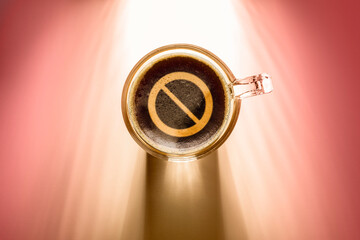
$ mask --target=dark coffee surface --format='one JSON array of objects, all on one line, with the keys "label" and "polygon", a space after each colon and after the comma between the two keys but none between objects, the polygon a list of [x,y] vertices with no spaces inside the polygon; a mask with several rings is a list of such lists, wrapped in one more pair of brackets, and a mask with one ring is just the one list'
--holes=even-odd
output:
[{"label": "dark coffee surface", "polygon": [[[166,87],[200,120],[205,110],[205,99],[203,94],[199,88],[193,83],[185,80],[176,80],[166,84]],[[186,129],[196,124],[165,92],[161,90],[156,100],[156,108],[158,116],[162,120],[164,124],[177,129]]]},{"label": "dark coffee surface", "polygon": [[[188,57],[172,57],[160,61],[153,65],[143,76],[139,83],[135,92],[135,105],[134,103],[136,118],[139,126],[146,135],[155,142],[163,146],[183,149],[195,147],[206,142],[210,137],[214,135],[221,126],[225,117],[225,92],[222,83],[213,69],[204,63],[196,59]],[[186,72],[194,75],[203,81],[206,85],[211,94],[212,100],[212,110],[210,119],[203,128],[192,135],[184,137],[178,137],[170,135],[159,129],[153,121],[150,115],[148,107],[149,95],[156,83],[163,77],[168,74],[174,72]],[[157,115],[164,125],[175,129],[186,129],[195,125],[194,116],[200,120],[204,115],[206,104],[204,93],[196,84],[185,79],[177,79],[167,83],[165,86],[173,95],[173,97],[161,89],[156,96],[155,107]],[[189,116],[178,103],[174,102],[174,95],[193,115],[193,117]]]}]

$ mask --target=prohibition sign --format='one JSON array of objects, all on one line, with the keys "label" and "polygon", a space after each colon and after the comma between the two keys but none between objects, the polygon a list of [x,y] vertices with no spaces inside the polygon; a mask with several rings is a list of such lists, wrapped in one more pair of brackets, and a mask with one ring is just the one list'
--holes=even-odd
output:
[{"label": "prohibition sign", "polygon": [[[186,72],[173,72],[164,76],[156,82],[151,90],[149,95],[148,106],[149,113],[151,118],[154,123],[160,130],[169,135],[177,137],[187,137],[195,134],[204,128],[210,119],[212,114],[213,108],[213,101],[211,93],[209,89],[205,83],[198,77],[190,73]],[[167,82],[168,83],[179,79],[189,81],[196,85],[200,89],[204,96],[205,100],[205,109],[202,117],[199,120],[167,87],[166,86]],[[162,89],[178,107],[188,116],[195,122],[195,125],[184,129],[179,129],[173,128],[165,124],[159,117],[156,110],[156,99],[158,95]]]}]

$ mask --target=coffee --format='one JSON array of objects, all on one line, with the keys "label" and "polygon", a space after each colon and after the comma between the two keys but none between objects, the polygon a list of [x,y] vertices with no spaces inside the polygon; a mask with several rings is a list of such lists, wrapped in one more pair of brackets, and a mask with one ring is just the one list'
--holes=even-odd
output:
[{"label": "coffee", "polygon": [[167,56],[157,61],[145,72],[138,79],[134,89],[133,118],[137,123],[139,130],[149,139],[154,142],[157,146],[169,148],[180,151],[199,147],[205,144],[206,145],[210,138],[216,134],[223,124],[225,119],[227,108],[226,92],[223,84],[217,73],[207,64],[199,59],[188,56]]}]

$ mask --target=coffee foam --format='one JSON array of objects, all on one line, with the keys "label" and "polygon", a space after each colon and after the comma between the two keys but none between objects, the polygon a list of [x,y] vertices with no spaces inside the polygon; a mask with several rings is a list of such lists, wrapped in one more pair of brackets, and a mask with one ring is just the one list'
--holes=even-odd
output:
[{"label": "coffee foam", "polygon": [[[130,123],[138,137],[140,137],[143,142],[153,148],[157,151],[175,155],[179,155],[195,153],[204,149],[210,146],[222,136],[226,130],[230,122],[233,105],[232,104],[232,92],[228,85],[231,82],[226,74],[217,63],[207,56],[192,50],[186,49],[175,49],[160,53],[148,59],[140,65],[139,69],[133,77],[129,88],[129,92],[127,100],[128,112]],[[142,97],[140,89],[146,75],[153,67],[162,62],[177,58],[191,59],[202,64],[212,71],[216,76],[218,80],[218,84],[217,89],[212,89],[213,92],[216,91],[224,96],[222,102],[223,110],[221,119],[221,123],[217,123],[217,127],[212,129],[210,132],[206,132],[206,126],[204,129],[204,133],[196,135],[196,139],[189,141],[183,138],[180,146],[178,140],[167,137],[162,137],[158,130],[152,131],[155,129],[144,129],[144,124],[139,123],[139,113],[148,110],[144,108],[142,111],[137,103],[137,98]],[[143,119],[145,123],[152,120],[150,119]],[[161,78],[161,76],[159,76],[153,79]],[[214,104],[218,104],[220,103],[215,101]],[[142,94],[147,94],[146,91]]]}]

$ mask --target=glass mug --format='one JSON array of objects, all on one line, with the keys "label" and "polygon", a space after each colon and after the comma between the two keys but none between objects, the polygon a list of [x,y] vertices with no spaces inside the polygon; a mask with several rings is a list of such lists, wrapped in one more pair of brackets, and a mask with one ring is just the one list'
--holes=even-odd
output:
[{"label": "glass mug", "polygon": [[156,49],[142,58],[131,71],[124,86],[122,97],[122,112],[127,128],[134,139],[142,148],[155,157],[170,160],[189,160],[202,157],[218,148],[227,138],[233,129],[238,116],[242,98],[268,93],[272,91],[272,83],[269,75],[265,74],[256,75],[242,79],[236,79],[227,66],[216,56],[207,50],[197,46],[186,44],[173,44]]}]

